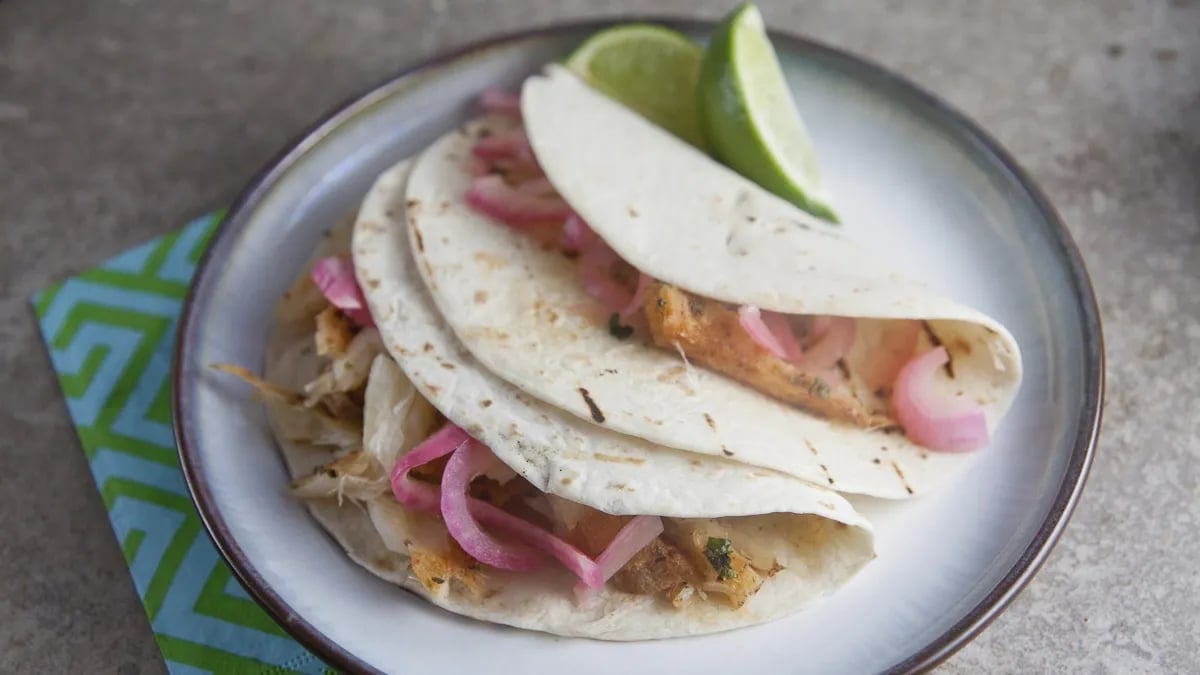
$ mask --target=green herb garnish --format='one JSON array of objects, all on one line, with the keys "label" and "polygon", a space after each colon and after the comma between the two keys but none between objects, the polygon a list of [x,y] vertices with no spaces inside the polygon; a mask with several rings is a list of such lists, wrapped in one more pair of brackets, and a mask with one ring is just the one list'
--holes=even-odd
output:
[{"label": "green herb garnish", "polygon": [[706,547],[705,556],[709,563],[716,572],[718,580],[727,580],[736,578],[736,573],[731,566],[731,555],[733,551],[731,541],[727,538],[709,537]]},{"label": "green herb garnish", "polygon": [[620,317],[618,313],[612,313],[609,318],[609,324],[608,326],[610,334],[619,340],[623,340],[628,338],[633,334],[634,330],[633,326],[623,326],[620,322]]},{"label": "green herb garnish", "polygon": [[820,378],[815,378],[809,388],[810,393],[820,398],[824,399],[829,397],[831,390],[829,384]]}]

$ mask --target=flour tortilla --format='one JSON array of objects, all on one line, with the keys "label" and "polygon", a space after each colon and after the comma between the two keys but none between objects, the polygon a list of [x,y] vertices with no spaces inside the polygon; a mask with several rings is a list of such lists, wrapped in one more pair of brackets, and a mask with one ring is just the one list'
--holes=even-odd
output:
[{"label": "flour tortilla", "polygon": [[[429,301],[402,235],[395,247],[382,219],[402,206],[402,186],[408,167],[404,163],[383,174],[360,209],[353,250],[358,275],[387,348],[402,365],[404,372],[385,354],[374,363],[368,397],[380,374],[410,382],[446,416],[489,445],[504,463],[546,492],[614,514],[649,514],[678,517],[753,516],[726,521],[759,532],[785,567],[742,607],[736,610],[710,602],[695,602],[678,611],[658,597],[635,596],[607,589],[593,602],[579,607],[571,590],[576,578],[552,564],[535,573],[514,574],[488,570],[490,596],[474,597],[458,589],[432,594],[410,572],[407,542],[418,532],[446,537],[443,525],[431,518],[407,511],[386,494],[362,504],[326,499],[306,502],[315,517],[355,561],[383,579],[399,585],[452,612],[482,620],[562,635],[614,640],[653,639],[716,632],[767,621],[795,611],[844,584],[874,556],[873,535],[868,525],[840,495],[779,473],[680,452],[593,427],[526,396],[480,367],[446,328]],[[316,375],[319,364],[312,347],[311,301],[303,292],[293,292],[281,303],[269,350],[267,378],[297,388]],[[328,450],[287,440],[296,426],[292,411],[274,407],[270,417],[291,475],[300,478],[331,459]],[[326,255],[350,249],[344,229],[338,229],[326,240],[317,254]],[[364,439],[373,438],[369,414]]]},{"label": "flour tortilla", "polygon": [[[487,119],[443,137],[419,157],[405,191],[410,238],[424,279],[441,314],[473,356],[494,373],[529,394],[589,422],[667,446],[774,469],[844,492],[900,499],[927,492],[958,473],[974,454],[931,453],[900,434],[858,429],[825,420],[771,398],[714,371],[687,367],[678,355],[610,335],[579,282],[573,261],[529,237],[475,212],[463,200],[471,179],[462,165],[481,130],[498,128],[503,122]],[[923,319],[952,355],[954,380],[939,372],[937,387],[947,394],[980,403],[993,430],[1013,400],[1021,378],[1019,351],[1009,332],[989,317],[945,298],[900,275],[887,262],[829,233],[829,228],[586,86],[568,71],[552,66],[547,76],[528,79],[522,93],[524,120],[534,151],[556,190],[625,259],[646,273],[706,297],[778,311],[859,317],[857,342],[846,360],[855,372],[870,366],[871,347],[893,319]],[[399,246],[402,211],[382,219]]]}]

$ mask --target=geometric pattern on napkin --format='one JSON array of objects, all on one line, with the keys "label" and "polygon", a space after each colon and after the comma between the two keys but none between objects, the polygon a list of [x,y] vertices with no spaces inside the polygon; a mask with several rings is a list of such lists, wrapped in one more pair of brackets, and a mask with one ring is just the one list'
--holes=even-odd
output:
[{"label": "geometric pattern on napkin", "polygon": [[183,481],[171,428],[171,363],[177,322],[195,267],[222,215],[214,214],[124,253],[99,266],[38,293],[32,301],[77,433],[159,646],[171,673],[329,673],[325,665],[293,640],[246,594],[206,536]]}]

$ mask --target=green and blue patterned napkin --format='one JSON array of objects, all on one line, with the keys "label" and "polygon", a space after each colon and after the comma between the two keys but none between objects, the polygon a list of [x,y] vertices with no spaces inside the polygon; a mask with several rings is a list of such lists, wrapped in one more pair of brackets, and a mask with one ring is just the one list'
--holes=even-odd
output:
[{"label": "green and blue patterned napkin", "polygon": [[325,673],[328,667],[291,638],[246,594],[205,534],[182,477],[171,426],[171,364],[178,317],[198,261],[222,216],[214,214],[117,256],[107,262],[35,295],[33,304],[71,416],[156,639],[171,673]]}]

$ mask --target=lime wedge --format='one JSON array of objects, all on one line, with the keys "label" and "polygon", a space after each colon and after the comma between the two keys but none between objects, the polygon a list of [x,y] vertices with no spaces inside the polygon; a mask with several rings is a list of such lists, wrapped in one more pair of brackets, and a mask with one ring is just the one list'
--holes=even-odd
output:
[{"label": "lime wedge", "polygon": [[580,75],[591,85],[684,140],[698,147],[704,148],[704,137],[700,127],[695,94],[704,52],[698,45],[682,34],[659,26],[644,24],[624,24],[595,33],[568,56],[565,66]]},{"label": "lime wedge", "polygon": [[699,114],[709,149],[720,161],[774,193],[818,217],[838,223],[822,183],[815,150],[790,93],[777,57],[765,30],[761,14],[753,4],[745,3],[732,11],[716,29],[704,56],[698,91]]}]

